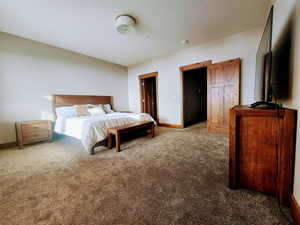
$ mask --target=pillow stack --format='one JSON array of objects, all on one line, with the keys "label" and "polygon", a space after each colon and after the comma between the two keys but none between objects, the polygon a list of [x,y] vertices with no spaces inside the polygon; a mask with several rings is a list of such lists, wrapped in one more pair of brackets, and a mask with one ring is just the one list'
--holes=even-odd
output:
[{"label": "pillow stack", "polygon": [[95,106],[89,109],[88,108],[88,113],[93,116],[103,115],[107,113],[105,112],[102,105],[97,105],[99,106]]},{"label": "pillow stack", "polygon": [[75,110],[77,116],[91,116],[89,115],[96,116],[103,115],[107,113],[111,113],[115,112],[111,109],[111,105],[109,104],[104,104],[106,105],[99,104],[101,105],[76,105],[74,106]]},{"label": "pillow stack", "polygon": [[84,105],[79,105],[60,107],[59,107],[55,109],[57,117],[74,117],[79,116],[77,117],[86,116],[96,116],[108,114],[115,112],[112,109],[110,104],[102,104],[96,105],[86,104]]}]

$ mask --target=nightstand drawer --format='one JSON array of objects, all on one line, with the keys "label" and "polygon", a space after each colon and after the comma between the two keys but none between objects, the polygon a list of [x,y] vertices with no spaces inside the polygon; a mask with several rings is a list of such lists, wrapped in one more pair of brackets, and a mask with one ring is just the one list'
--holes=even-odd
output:
[{"label": "nightstand drawer", "polygon": [[49,128],[33,128],[35,129],[22,130],[22,135],[23,137],[32,135],[36,134],[45,133],[49,133]]},{"label": "nightstand drawer", "polygon": [[36,138],[32,139],[24,140],[23,142],[24,146],[25,144],[29,144],[41,142],[49,140],[49,138],[43,138],[37,139]]},{"label": "nightstand drawer", "polygon": [[46,139],[49,138],[49,134],[48,130],[44,130],[37,132],[23,133],[23,140],[24,142],[36,140],[42,139]]},{"label": "nightstand drawer", "polygon": [[38,131],[47,130],[49,129],[49,125],[46,123],[37,122],[35,123],[31,123],[33,124],[27,123],[23,123],[21,124],[21,128],[23,132]]}]

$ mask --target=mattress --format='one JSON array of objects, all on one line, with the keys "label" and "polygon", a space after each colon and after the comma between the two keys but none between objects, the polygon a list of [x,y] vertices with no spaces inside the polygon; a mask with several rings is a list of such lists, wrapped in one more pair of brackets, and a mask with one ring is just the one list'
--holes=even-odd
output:
[{"label": "mattress", "polygon": [[154,121],[152,117],[148,114],[144,113],[119,113],[115,112],[109,114],[94,116],[68,117],[58,117],[55,124],[55,133],[61,134],[79,139],[82,143],[85,149],[90,152],[95,144],[106,139],[108,135],[107,134],[107,129],[114,127],[128,124],[133,123],[140,121]]}]

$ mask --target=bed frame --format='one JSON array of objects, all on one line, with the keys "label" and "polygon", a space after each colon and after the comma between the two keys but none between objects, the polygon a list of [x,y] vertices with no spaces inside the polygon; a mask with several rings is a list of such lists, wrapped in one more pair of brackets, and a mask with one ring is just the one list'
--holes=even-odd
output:
[{"label": "bed frame", "polygon": [[[53,95],[52,98],[53,113],[54,113],[56,119],[56,117],[55,107],[70,106],[82,104],[91,104],[95,105],[100,104],[110,104],[113,109],[113,107],[112,96],[98,96],[80,95]],[[99,142],[91,149],[90,154],[94,154],[94,149],[99,146],[108,144],[107,143],[107,139],[103,140],[104,141]]]}]

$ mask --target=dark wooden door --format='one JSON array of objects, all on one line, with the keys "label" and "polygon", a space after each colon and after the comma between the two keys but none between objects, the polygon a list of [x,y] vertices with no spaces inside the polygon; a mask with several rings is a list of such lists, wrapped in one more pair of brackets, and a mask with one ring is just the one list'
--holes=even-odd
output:
[{"label": "dark wooden door", "polygon": [[208,68],[208,131],[214,133],[229,133],[229,111],[234,105],[239,105],[240,95],[240,59],[236,59],[227,61],[210,65]]},{"label": "dark wooden door", "polygon": [[141,92],[141,111],[145,113],[147,113],[151,115],[156,122],[158,118],[157,113],[157,78],[156,76],[152,76],[150,77],[140,78]]}]

